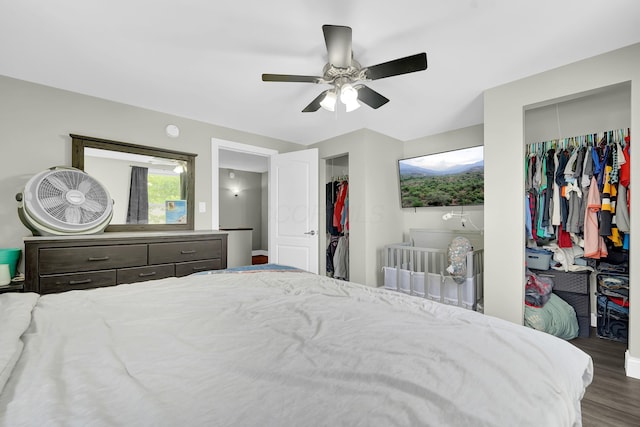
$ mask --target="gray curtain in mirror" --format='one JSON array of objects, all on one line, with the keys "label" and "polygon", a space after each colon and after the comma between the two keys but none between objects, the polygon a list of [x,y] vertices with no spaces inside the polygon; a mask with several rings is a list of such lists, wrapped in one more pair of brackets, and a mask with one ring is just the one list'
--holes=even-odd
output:
[{"label": "gray curtain in mirror", "polygon": [[126,223],[129,224],[148,224],[148,212],[149,208],[148,199],[148,168],[132,166],[129,202]]},{"label": "gray curtain in mirror", "polygon": [[187,199],[188,189],[188,181],[185,173],[180,173],[180,196],[181,200],[185,200]]}]

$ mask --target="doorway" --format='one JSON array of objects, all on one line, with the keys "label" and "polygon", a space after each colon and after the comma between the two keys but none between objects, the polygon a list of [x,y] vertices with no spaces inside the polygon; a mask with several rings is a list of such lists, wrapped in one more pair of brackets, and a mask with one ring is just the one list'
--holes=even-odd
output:
[{"label": "doorway", "polygon": [[213,138],[212,146],[212,224],[219,229],[241,229],[251,228],[251,254],[257,262],[263,263],[267,261],[268,251],[268,203],[269,161],[271,156],[277,154],[276,150],[269,149]]}]

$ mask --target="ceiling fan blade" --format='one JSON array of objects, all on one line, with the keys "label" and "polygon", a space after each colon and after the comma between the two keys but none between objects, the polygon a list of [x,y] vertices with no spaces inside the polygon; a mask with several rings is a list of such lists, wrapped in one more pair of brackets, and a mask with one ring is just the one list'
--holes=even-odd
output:
[{"label": "ceiling fan blade", "polygon": [[375,91],[366,86],[362,85],[358,85],[354,87],[358,92],[358,100],[364,103],[374,109],[376,109],[389,102],[389,99]]},{"label": "ceiling fan blade", "polygon": [[321,106],[321,102],[326,95],[327,91],[329,90],[325,90],[319,95],[308,105],[301,111],[304,112],[314,112],[318,110]]},{"label": "ceiling fan blade", "polygon": [[414,55],[367,67],[365,74],[367,79],[374,80],[404,74],[420,71],[427,69],[427,58],[426,53],[422,53]]},{"label": "ceiling fan blade", "polygon": [[334,66],[340,68],[347,68],[351,65],[352,57],[352,28],[345,26],[327,25],[323,25],[323,31],[329,59],[329,63]]},{"label": "ceiling fan blade", "polygon": [[319,83],[322,79],[321,77],[311,76],[294,75],[274,74],[262,74],[262,81],[269,82],[290,82],[313,83]]}]

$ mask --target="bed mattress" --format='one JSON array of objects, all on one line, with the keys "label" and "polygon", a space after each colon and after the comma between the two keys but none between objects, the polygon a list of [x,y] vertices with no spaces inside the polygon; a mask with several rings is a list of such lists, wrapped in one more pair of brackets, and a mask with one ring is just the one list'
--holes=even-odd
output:
[{"label": "bed mattress", "polygon": [[7,379],[0,395],[0,426],[92,425],[188,426],[297,426],[306,425],[419,426],[580,426],[580,400],[593,375],[590,357],[570,344],[547,334],[464,309],[414,297],[302,272],[282,270],[200,275],[43,296],[28,294],[0,294],[0,307],[13,319],[0,335],[0,371]]}]

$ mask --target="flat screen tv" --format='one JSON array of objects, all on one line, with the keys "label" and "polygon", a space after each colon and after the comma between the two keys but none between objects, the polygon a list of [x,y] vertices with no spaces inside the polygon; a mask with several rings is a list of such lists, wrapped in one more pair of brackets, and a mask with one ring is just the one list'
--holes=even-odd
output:
[{"label": "flat screen tv", "polygon": [[453,206],[482,205],[484,201],[484,171],[483,146],[478,146],[399,160],[398,165],[400,189],[401,207],[406,208],[441,206]]}]

